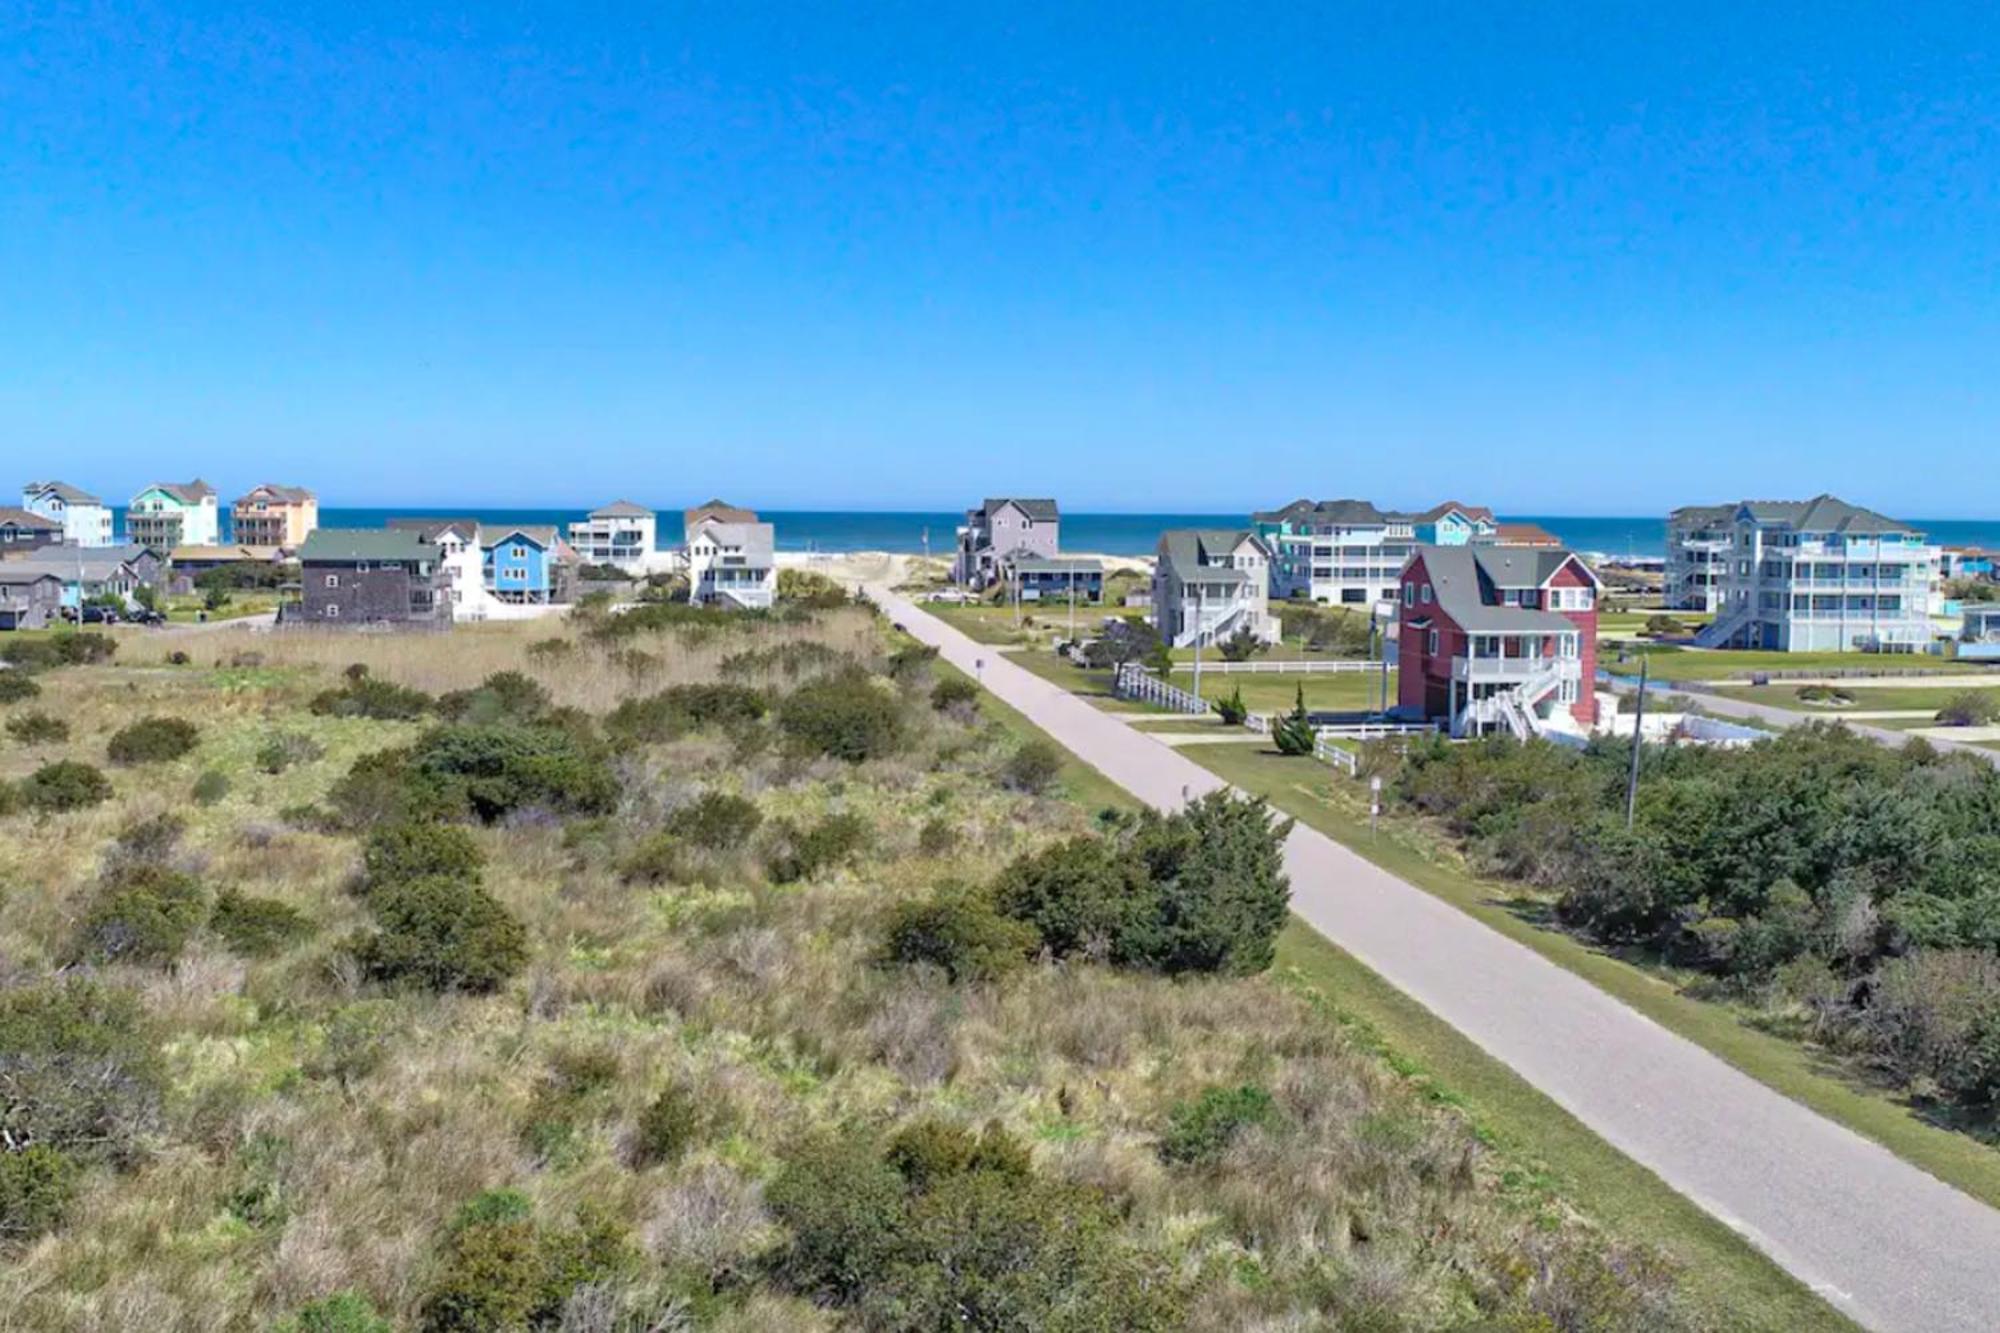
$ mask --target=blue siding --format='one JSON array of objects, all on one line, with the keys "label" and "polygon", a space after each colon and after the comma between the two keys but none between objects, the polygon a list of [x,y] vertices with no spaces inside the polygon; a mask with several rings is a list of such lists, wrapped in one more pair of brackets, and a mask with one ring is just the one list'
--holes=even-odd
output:
[{"label": "blue siding", "polygon": [[485,577],[488,588],[498,594],[516,593],[547,595],[550,591],[548,553],[537,543],[521,533],[512,533],[485,547]]}]

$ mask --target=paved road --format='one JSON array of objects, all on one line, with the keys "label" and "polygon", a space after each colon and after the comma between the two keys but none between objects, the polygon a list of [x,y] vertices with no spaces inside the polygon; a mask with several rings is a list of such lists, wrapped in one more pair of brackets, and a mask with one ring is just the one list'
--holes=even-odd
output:
[{"label": "paved road", "polygon": [[[2000,1329],[2000,1214],[1768,1088],[1538,955],[1312,830],[1299,825],[1286,848],[1294,911],[1308,923],[1513,1069],[1608,1141],[1740,1233],[1858,1322],[1885,1331]],[[869,591],[895,620],[1138,798],[1163,809],[1226,784],[1192,761],[886,591]]]},{"label": "paved road", "polygon": [[[1840,721],[1854,732],[1886,746],[1901,747],[1914,738],[1910,731],[1871,726],[1859,718],[1848,718],[1836,713],[1817,714],[1744,701],[1715,694],[1707,684],[1648,681],[1648,702],[1656,695],[1681,694],[1698,700],[1703,710],[1713,715],[1751,720],[1786,728],[1814,721]],[[1937,749],[1966,753],[2000,768],[2000,751],[1932,735],[1923,737]],[[1609,677],[1613,689],[1623,693],[1635,688],[1634,682],[1619,677]]]}]

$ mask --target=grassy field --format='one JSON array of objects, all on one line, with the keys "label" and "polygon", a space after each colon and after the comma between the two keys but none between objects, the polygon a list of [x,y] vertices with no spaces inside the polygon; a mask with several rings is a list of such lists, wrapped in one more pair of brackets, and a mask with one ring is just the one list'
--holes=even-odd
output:
[{"label": "grassy field", "polygon": [[[341,1292],[406,1328],[858,1328],[860,1297],[800,1275],[802,1228],[853,1242],[841,1210],[882,1196],[814,1183],[829,1153],[875,1153],[843,1179],[878,1185],[889,1136],[918,1128],[942,1154],[970,1133],[996,1161],[973,1206],[890,1229],[898,1243],[965,1236],[961,1258],[1068,1290],[1077,1270],[1125,1255],[1173,1288],[1173,1317],[1099,1316],[1101,1327],[1551,1327],[1558,1316],[1598,1330],[1834,1326],[1838,1321],[1756,1264],[1747,1247],[1674,1218],[1672,1196],[1539,1104],[1493,1095],[1461,1051],[1396,1049],[1423,1028],[1336,960],[1289,940],[1278,973],[1170,978],[1104,963],[1015,960],[989,977],[890,962],[888,923],[901,911],[1097,825],[1093,810],[1125,798],[1082,765],[1023,777],[1025,721],[993,702],[933,701],[938,669],[894,660],[874,618],[842,609],[801,622],[717,618],[611,638],[582,619],[421,635],[129,636],[113,663],[48,670],[4,718],[42,711],[69,730],[0,744],[0,777],[16,782],[61,759],[101,770],[109,796],[76,809],[0,813],[0,1053],[10,1074],[9,1125],[70,1164],[7,1225],[0,1268],[0,1307],[10,1328],[266,1328]],[[727,682],[758,692],[774,714],[674,726],[662,690]],[[389,868],[461,746],[494,759],[426,829],[421,864]],[[146,716],[192,722],[189,752],[111,765],[111,739]],[[856,1274],[869,1300],[933,1299],[911,1274],[958,1280],[951,1265],[931,1260]],[[1196,1109],[1248,1087],[1254,1124],[1203,1159]],[[833,733],[814,728],[808,687],[846,669],[857,715]],[[495,971],[461,984],[430,971],[487,939]],[[396,888],[427,904],[453,884],[492,917],[434,905],[398,925]],[[69,1095],[116,1099],[100,1134],[56,1114]],[[14,1015],[116,1001],[117,1022],[101,1031],[83,1007],[56,1024]],[[248,935],[221,908],[239,892],[280,936]],[[807,832],[848,829],[824,860],[801,862]],[[1079,1250],[1051,1239],[1080,1217],[1094,1229]],[[366,698],[414,715],[396,721],[349,710]],[[69,1062],[15,1059],[52,1041]],[[871,748],[841,760],[864,718]],[[384,761],[383,752],[413,745],[424,763]],[[94,1071],[68,1092],[45,1080]]]},{"label": "grassy field", "polygon": [[[277,608],[280,598],[276,592],[233,591],[229,603],[217,609],[206,611],[207,621],[225,621],[271,612]],[[177,623],[197,623],[203,619],[204,600],[198,593],[166,597],[161,604],[169,621]]]},{"label": "grassy field", "polygon": [[[1779,683],[1763,686],[1726,687],[1715,691],[1724,697],[1821,716],[1836,717],[1845,712],[1887,710],[1935,710],[1967,687],[1948,676],[1920,684],[1842,685],[1853,697],[1853,703],[1839,707],[1809,703],[1798,697],[1799,685]],[[1980,688],[1978,692],[2000,700],[2000,689]]]},{"label": "grassy field", "polygon": [[1946,659],[1917,655],[1893,655],[1845,652],[1793,653],[1741,650],[1700,650],[1663,646],[1642,645],[1619,651],[1608,647],[1600,652],[1599,666],[1612,674],[1636,677],[1640,672],[1642,658],[1650,659],[1652,679],[1700,681],[1745,678],[1758,671],[1844,671],[1866,673],[1949,673],[1966,671],[1970,664],[1963,665]]},{"label": "grassy field", "polygon": [[[1301,689],[1308,710],[1343,711],[1367,710],[1376,708],[1382,686],[1379,672],[1283,675],[1203,673],[1200,694],[1211,701],[1225,698],[1240,687],[1244,702],[1254,713],[1271,713],[1291,710]],[[1183,688],[1192,688],[1192,673],[1177,669],[1171,680]],[[1392,707],[1396,698],[1397,681],[1394,669],[1387,673],[1388,698]]]},{"label": "grassy field", "polygon": [[1747,1013],[1683,993],[1685,979],[1664,968],[1623,961],[1553,927],[1546,904],[1516,886],[1475,877],[1430,831],[1406,819],[1385,817],[1377,834],[1369,834],[1364,789],[1320,764],[1247,747],[1191,747],[1183,753],[1242,789],[1268,797],[1277,806],[1409,882],[1441,898],[1578,975],[1671,1030],[1699,1044],[1758,1080],[1876,1142],[1969,1194],[2000,1207],[2000,1154],[1972,1138],[1927,1124],[1899,1099],[1848,1077],[1809,1048],[1749,1025]]}]

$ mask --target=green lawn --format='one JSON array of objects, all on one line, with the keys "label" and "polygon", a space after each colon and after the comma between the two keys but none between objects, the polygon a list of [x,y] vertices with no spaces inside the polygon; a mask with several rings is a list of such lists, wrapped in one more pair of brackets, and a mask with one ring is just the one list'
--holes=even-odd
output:
[{"label": "green lawn", "polygon": [[[1303,688],[1306,707],[1311,710],[1350,711],[1376,708],[1381,687],[1379,672],[1287,675],[1203,673],[1200,694],[1211,701],[1226,698],[1240,686],[1243,700],[1253,713],[1288,711],[1294,706],[1298,691]],[[1171,682],[1185,688],[1193,688],[1192,671],[1177,668]],[[1392,669],[1388,674],[1388,699],[1393,706],[1396,696],[1396,672]]]},{"label": "green lawn", "polygon": [[[1799,685],[1780,683],[1764,686],[1728,687],[1717,691],[1722,697],[1798,711],[1813,716],[1839,717],[1842,713],[1856,711],[1937,709],[1964,688],[1948,676],[1928,683],[1846,687],[1855,700],[1844,708],[1810,704],[1798,698]],[[2000,699],[2000,689],[1987,688],[1978,692]]]},{"label": "green lawn", "polygon": [[[279,605],[278,593],[237,592],[232,594],[230,602],[218,609],[206,612],[208,621],[225,621],[271,612]],[[171,623],[197,623],[202,619],[203,599],[198,595],[185,595],[165,598],[162,609]]]},{"label": "green lawn", "polygon": [[1616,612],[1601,612],[1598,619],[1598,629],[1601,638],[1636,639],[1644,630],[1647,621],[1655,616],[1667,615],[1691,628],[1703,627],[1713,619],[1708,613],[1687,611],[1635,610]]},{"label": "green lawn", "polygon": [[1241,788],[1269,797],[1275,806],[1580,976],[1621,1001],[1789,1097],[1879,1143],[1901,1157],[1984,1202],[2000,1207],[2000,1154],[1971,1137],[1925,1123],[1893,1095],[1851,1079],[1807,1047],[1750,1026],[1735,1009],[1684,994],[1679,979],[1667,969],[1630,963],[1602,952],[1548,924],[1547,905],[1519,887],[1470,875],[1427,831],[1405,819],[1387,818],[1371,836],[1362,788],[1312,760],[1287,758],[1260,747],[1190,747],[1182,753]]},{"label": "green lawn", "polygon": [[1638,645],[1621,651],[1607,645],[1600,651],[1599,666],[1613,674],[1636,677],[1640,671],[1642,657],[1651,659],[1651,678],[1663,680],[1720,680],[1761,671],[1843,670],[1848,671],[1949,673],[1966,670],[1969,665],[1923,655],[1895,655],[1845,652],[1795,653],[1743,650],[1688,650],[1670,646]]}]

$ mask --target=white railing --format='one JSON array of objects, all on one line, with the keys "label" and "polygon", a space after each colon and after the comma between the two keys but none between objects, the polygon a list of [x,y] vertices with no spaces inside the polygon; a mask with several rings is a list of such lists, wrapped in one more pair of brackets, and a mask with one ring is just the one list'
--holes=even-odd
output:
[{"label": "white railing", "polygon": [[1323,724],[1315,727],[1315,734],[1354,739],[1378,739],[1386,737],[1427,734],[1437,730],[1435,723],[1395,721],[1385,719],[1346,723]]},{"label": "white railing", "polygon": [[1271,661],[1203,661],[1202,673],[1231,674],[1334,674],[1364,672],[1382,669],[1379,662],[1359,659],[1291,659]]},{"label": "white railing", "polygon": [[1177,648],[1190,647],[1198,641],[1212,644],[1227,636],[1223,631],[1234,625],[1245,616],[1249,608],[1241,603],[1227,606],[1210,614],[1197,616],[1193,625],[1182,630],[1175,638],[1171,646]]},{"label": "white railing", "polygon": [[1749,602],[1741,602],[1718,613],[1715,619],[1707,626],[1697,631],[1694,640],[1696,646],[1707,648],[1723,647],[1752,618],[1753,610]]},{"label": "white railing", "polygon": [[1135,699],[1174,711],[1194,715],[1205,715],[1211,710],[1207,701],[1162,679],[1135,663],[1126,663],[1119,668],[1114,680],[1114,694],[1121,698]]},{"label": "white railing", "polygon": [[1358,757],[1355,753],[1336,743],[1329,731],[1320,731],[1315,733],[1314,757],[1344,771],[1351,777],[1357,774]]}]

